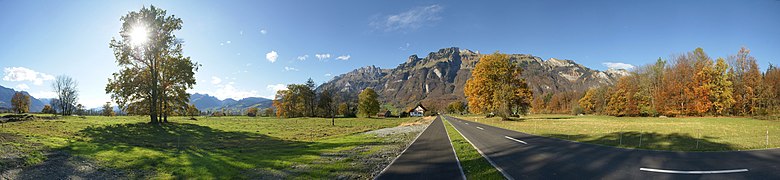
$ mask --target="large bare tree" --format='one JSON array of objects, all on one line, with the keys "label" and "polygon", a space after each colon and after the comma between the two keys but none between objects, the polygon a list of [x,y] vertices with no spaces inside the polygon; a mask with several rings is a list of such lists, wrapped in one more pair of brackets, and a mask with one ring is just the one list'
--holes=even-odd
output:
[{"label": "large bare tree", "polygon": [[64,75],[61,75],[56,77],[55,81],[52,84],[52,90],[56,93],[57,97],[57,101],[56,102],[55,107],[60,110],[60,114],[64,116],[73,114],[76,110],[76,106],[78,99],[78,92],[77,88],[78,82],[72,78]]}]

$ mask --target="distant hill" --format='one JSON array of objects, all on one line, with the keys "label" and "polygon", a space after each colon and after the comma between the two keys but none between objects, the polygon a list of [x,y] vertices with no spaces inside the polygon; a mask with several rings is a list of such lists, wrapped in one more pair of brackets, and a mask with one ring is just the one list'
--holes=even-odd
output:
[{"label": "distant hill", "polygon": [[[377,91],[382,101],[401,108],[410,107],[420,102],[427,106],[446,106],[446,103],[457,100],[465,102],[464,89],[466,81],[470,78],[472,69],[474,68],[482,54],[470,50],[451,47],[429,53],[426,57],[420,58],[416,55],[411,55],[405,62],[392,69],[383,69],[373,66],[366,66],[338,76],[318,87],[318,92],[325,88],[337,90],[344,97],[348,99],[355,99],[359,91],[365,88],[370,87]],[[523,70],[523,75],[535,95],[568,91],[584,91],[590,88],[616,83],[617,79],[628,74],[627,70],[614,70],[600,71],[591,69],[576,63],[571,60],[562,60],[551,58],[547,60],[528,54],[509,54],[511,60],[518,63]]]},{"label": "distant hill", "polygon": [[220,100],[213,96],[207,94],[203,94],[195,93],[190,96],[190,103],[194,104],[199,110],[204,111],[208,111],[219,110],[223,109],[234,111],[240,111],[250,107],[266,108],[271,107],[272,100],[258,97],[250,97],[239,100],[235,100],[230,98],[224,100]]},{"label": "distant hill", "polygon": [[[11,108],[12,104],[11,105],[11,100],[13,96],[17,91],[11,88],[7,88],[2,86],[0,86],[0,107]],[[30,96],[31,105],[30,106],[30,112],[40,112],[43,108],[44,107],[44,103],[36,98],[31,96],[28,92],[24,91],[20,91],[24,94]]]}]

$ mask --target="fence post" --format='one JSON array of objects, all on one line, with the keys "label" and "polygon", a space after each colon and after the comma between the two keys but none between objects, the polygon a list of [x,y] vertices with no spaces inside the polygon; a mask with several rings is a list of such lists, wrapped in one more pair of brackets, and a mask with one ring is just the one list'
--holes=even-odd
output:
[{"label": "fence post", "polygon": [[640,138],[639,147],[643,146],[642,145],[642,139],[643,133],[640,132]]},{"label": "fence post", "polygon": [[768,140],[769,136],[768,138],[769,132],[769,131],[767,128],[766,135],[766,148],[769,148],[769,138]]}]

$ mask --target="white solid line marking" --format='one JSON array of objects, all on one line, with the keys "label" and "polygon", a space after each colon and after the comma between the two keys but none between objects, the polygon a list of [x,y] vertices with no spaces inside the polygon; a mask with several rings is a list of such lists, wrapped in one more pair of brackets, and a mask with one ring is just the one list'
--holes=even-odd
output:
[{"label": "white solid line marking", "polygon": [[428,128],[433,122],[432,120],[431,123],[428,124],[423,131],[421,131],[418,135],[401,153],[397,156],[375,177],[373,178],[375,179],[384,173],[401,155],[405,153],[406,149],[407,151],[408,149]]},{"label": "white solid line marking", "polygon": [[483,158],[484,158],[495,168],[508,180],[515,180],[511,176],[507,174],[508,173],[501,168],[502,167],[497,166],[495,162],[493,161],[487,156],[478,148],[465,136],[459,131],[457,127],[453,125],[453,127],[472,147],[478,151]]},{"label": "white solid line marking", "polygon": [[[446,126],[443,121],[447,119],[441,116],[442,122],[444,125],[445,131],[447,134],[447,136],[454,154],[463,179],[464,180],[466,180],[465,172],[464,172],[461,164],[457,155],[457,153],[455,149],[454,150],[454,145],[453,145],[447,129]],[[450,121],[446,122],[449,123],[449,122]],[[451,122],[450,125],[452,125]],[[454,129],[454,126],[453,127]]]},{"label": "white solid line marking", "polygon": [[505,138],[518,142],[525,144],[529,144],[525,142],[524,141],[513,138],[508,136],[504,136]]},{"label": "white solid line marking", "polygon": [[748,169],[743,169],[723,170],[702,171],[690,171],[670,170],[659,169],[645,168],[640,168],[640,171],[656,172],[661,173],[682,174],[714,174],[731,173],[748,172]]},{"label": "white solid line marking", "polygon": [[464,123],[467,125],[468,125],[468,123]]},{"label": "white solid line marking", "polygon": [[477,129],[484,130],[482,127],[476,127]]}]

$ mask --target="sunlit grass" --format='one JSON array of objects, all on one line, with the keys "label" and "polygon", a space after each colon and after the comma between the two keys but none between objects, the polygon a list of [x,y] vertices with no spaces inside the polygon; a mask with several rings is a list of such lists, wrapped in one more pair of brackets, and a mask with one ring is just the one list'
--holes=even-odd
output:
[{"label": "sunlit grass", "polygon": [[[315,118],[293,118],[289,119],[237,117],[200,117],[195,121],[182,117],[174,117],[170,119],[171,123],[159,125],[148,124],[148,117],[103,117],[91,116],[84,119],[76,117],[67,117],[57,120],[41,120],[6,123],[0,128],[0,133],[13,139],[2,140],[2,144],[15,146],[31,156],[49,150],[64,150],[72,154],[94,159],[102,166],[121,169],[142,170],[150,173],[137,175],[140,178],[203,178],[207,179],[264,178],[273,178],[292,177],[304,179],[317,178],[333,178],[334,172],[354,172],[360,169],[351,164],[351,159],[345,158],[318,164],[317,161],[322,161],[322,154],[349,150],[361,145],[373,144],[380,145],[385,144],[384,139],[360,133],[372,130],[397,126],[402,123],[414,121],[418,118],[386,119],[349,118],[336,119],[336,126],[331,125],[331,119]],[[42,161],[41,157],[32,160],[32,164]],[[355,172],[366,174],[371,172]]]},{"label": "sunlit grass", "polygon": [[444,121],[446,129],[457,155],[467,179],[505,179],[502,174],[485,159],[479,153],[448,121]]},{"label": "sunlit grass", "polygon": [[584,116],[558,115],[532,115],[511,121],[502,121],[498,118],[486,118],[481,115],[467,115],[461,116],[465,119],[504,128],[537,135],[597,144],[630,148],[681,151],[719,151],[776,148],[780,147],[780,121],[771,121],[737,117],[696,117],[674,118],[640,117]]}]

